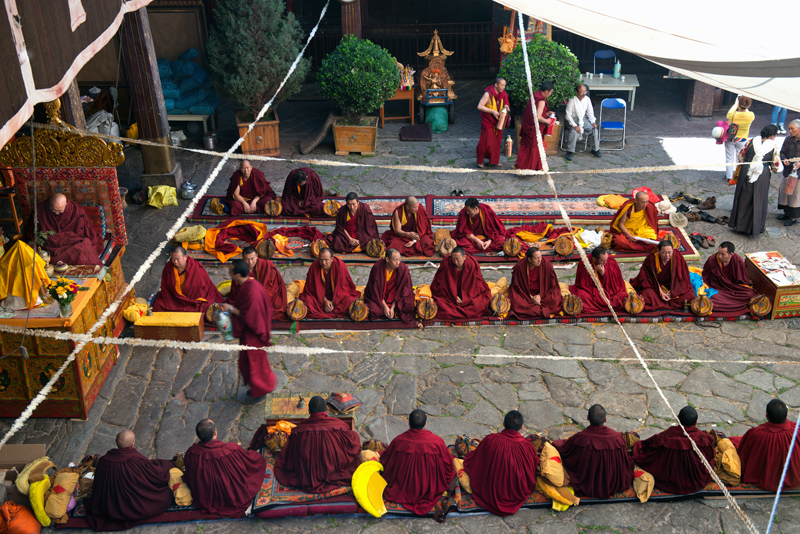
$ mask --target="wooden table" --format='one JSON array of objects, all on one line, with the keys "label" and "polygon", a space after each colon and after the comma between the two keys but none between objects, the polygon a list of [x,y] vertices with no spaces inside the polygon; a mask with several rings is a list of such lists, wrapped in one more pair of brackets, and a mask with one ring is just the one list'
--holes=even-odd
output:
[{"label": "wooden table", "polygon": [[639,87],[638,76],[630,74],[624,74],[625,81],[622,81],[621,78],[615,78],[611,75],[606,75],[601,79],[598,74],[594,74],[591,78],[584,77],[583,82],[590,91],[600,90],[599,91],[629,91],[630,112],[634,110],[636,90]]},{"label": "wooden table", "polygon": [[[758,292],[767,296],[772,302],[772,310],[769,319],[786,318],[800,316],[800,284],[777,286],[775,282],[767,276],[766,272],[759,267],[749,256],[760,253],[752,253],[750,254],[745,254],[745,265],[747,274],[753,284],[754,289]],[[780,253],[776,251],[766,252],[772,257],[783,257]]]},{"label": "wooden table", "polygon": [[384,121],[397,120],[411,119],[411,124],[414,125],[414,97],[415,91],[412,89],[398,89],[393,97],[390,98],[386,101],[401,100],[407,100],[409,107],[409,116],[384,117],[384,106],[382,105],[380,109],[380,126],[382,130],[384,127]]}]

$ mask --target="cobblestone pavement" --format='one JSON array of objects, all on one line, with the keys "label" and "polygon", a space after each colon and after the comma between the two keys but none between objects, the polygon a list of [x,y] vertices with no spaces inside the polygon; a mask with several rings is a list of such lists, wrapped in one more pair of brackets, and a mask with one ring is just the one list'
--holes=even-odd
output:
[{"label": "cobblestone pavement", "polygon": [[[406,415],[416,407],[430,414],[428,428],[450,442],[456,434],[484,435],[497,429],[506,410],[519,409],[525,416],[525,427],[559,439],[583,428],[588,406],[601,402],[609,412],[608,425],[618,430],[637,430],[644,439],[670,425],[671,416],[615,325],[599,324],[582,326],[431,328],[420,331],[305,332],[275,336],[275,345],[325,347],[349,352],[317,356],[270,354],[271,363],[289,392],[351,391],[365,401],[355,414],[361,437],[388,441],[406,428]],[[264,403],[246,406],[237,401],[245,391],[238,376],[235,353],[124,347],[86,421],[33,418],[11,443],[45,443],[52,459],[58,466],[113,447],[114,436],[126,427],[135,430],[138,448],[149,457],[168,458],[193,444],[195,423],[206,416],[215,420],[222,438],[247,445],[264,418]],[[795,411],[800,405],[799,320],[757,322],[723,322],[718,329],[686,324],[629,325],[625,327],[653,370],[653,374],[675,410],[690,403],[699,410],[701,428],[720,427],[735,435],[762,421],[769,398],[780,397]],[[377,520],[345,517],[247,521],[140,527],[131,533],[295,532],[328,531],[396,534],[407,532],[520,532],[571,533],[589,530],[726,533],[747,531],[724,499],[662,503],[580,506],[558,515],[546,510],[522,511],[511,517],[453,518],[441,526],[429,519]],[[596,173],[555,175],[560,194],[624,192],[645,184],[660,194],[682,190],[702,197],[717,195],[717,215],[728,214],[733,192],[718,169],[629,174],[610,174],[614,168],[723,160],[722,148],[707,139],[713,121],[690,122],[683,117],[681,100],[671,82],[644,77],[639,95],[640,105],[629,117],[628,141],[623,152],[604,152],[601,160],[579,153],[569,165],[559,155],[548,158],[554,171],[596,169]],[[318,168],[324,187],[343,194],[352,190],[365,195],[446,194],[458,188],[469,194],[549,194],[543,179],[483,172],[470,175],[327,166]],[[389,123],[379,134],[378,156],[335,158],[331,143],[324,142],[312,156],[374,164],[473,166],[478,132],[477,102],[484,82],[469,79],[458,83],[457,123],[430,144],[408,144],[396,140],[401,123]],[[128,280],[188,204],[184,200],[179,207],[160,210],[130,206],[126,214],[130,242],[123,263]],[[690,229],[735,242],[738,251],[777,250],[799,263],[798,228],[778,225],[775,198],[771,199],[767,233],[755,239],[739,236],[718,225],[692,222]],[[281,104],[283,155],[295,155],[299,141],[318,127],[332,105],[315,101],[311,86],[295,101]],[[800,532],[800,510],[797,499],[783,498],[773,532]],[[217,161],[185,152],[179,154],[184,172],[200,183]],[[121,185],[135,189],[142,166],[138,149],[128,148],[126,164],[119,169]],[[254,162],[267,176],[279,194],[287,170],[297,165],[286,162]],[[741,505],[761,530],[766,526],[771,500],[744,500]],[[160,260],[137,289],[139,296],[156,290],[162,269]],[[211,191],[222,194],[235,164],[228,164]],[[286,282],[305,277],[305,266],[282,267]],[[223,140],[231,141],[231,113],[222,110]],[[413,270],[414,283],[430,283],[433,269]],[[350,267],[357,284],[366,283],[368,267]],[[510,270],[485,270],[487,280],[510,276]],[[754,128],[767,124],[769,109],[759,109]],[[634,276],[639,266],[622,266],[627,279]],[[221,280],[226,274],[217,268],[211,278]],[[6,430],[12,421],[0,419],[0,430]],[[536,358],[544,355],[563,356],[568,360]],[[559,271],[560,279],[568,281],[570,271]],[[772,197],[777,197],[777,179],[773,179]],[[704,260],[712,250],[701,250]]]}]

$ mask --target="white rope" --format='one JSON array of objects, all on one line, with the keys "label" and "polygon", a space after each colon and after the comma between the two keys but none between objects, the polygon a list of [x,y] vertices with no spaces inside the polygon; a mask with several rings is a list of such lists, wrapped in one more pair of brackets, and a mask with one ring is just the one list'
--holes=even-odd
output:
[{"label": "white rope", "polygon": [[[550,175],[545,153],[541,131],[538,125],[538,112],[534,110],[536,138],[543,170],[565,222],[570,231],[577,250],[584,266],[598,289],[601,296],[606,303],[613,317],[635,354],[641,365],[654,385],[657,391],[678,424],[704,466],[721,489],[723,493],[747,527],[754,534],[760,534],[758,530],[741,508],[716,473],[680,421],[677,415],[664,393],[659,386],[646,362],[642,357],[637,348],[621,323],[583,249],[574,234],[570,219],[558,197],[555,185]],[[526,73],[531,102],[534,103],[532,82],[523,23],[522,13],[518,12],[522,46],[525,61]]]},{"label": "white rope", "polygon": [[[119,307],[122,301],[136,283],[140,281],[144,274],[152,265],[192,212],[199,201],[208,190],[219,174],[222,168],[231,155],[243,142],[246,135],[250,133],[258,121],[264,116],[287,81],[296,68],[310,42],[313,38],[327,10],[330,0],[328,0],[323,8],[317,23],[309,35],[305,44],[288,71],[275,94],[262,108],[243,136],[239,138],[222,158],[190,204],[166,234],[166,239],[159,244],[133,276],[130,281],[121,292],[117,300],[110,305],[86,333],[90,335],[99,330]],[[83,340],[78,343],[62,365],[16,420],[0,442],[0,450],[13,435],[18,432],[37,407],[44,401],[55,383],[89,341]]]}]

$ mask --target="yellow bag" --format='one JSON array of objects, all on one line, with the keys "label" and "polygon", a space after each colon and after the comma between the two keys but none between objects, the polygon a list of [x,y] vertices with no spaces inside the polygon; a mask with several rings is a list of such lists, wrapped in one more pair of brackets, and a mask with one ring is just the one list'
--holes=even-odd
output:
[{"label": "yellow bag", "polygon": [[160,209],[166,206],[178,206],[176,188],[168,186],[150,186],[148,189],[148,199],[147,204]]},{"label": "yellow bag", "polygon": [[548,482],[554,486],[559,487],[569,485],[569,478],[562,464],[560,455],[556,448],[549,443],[545,442],[540,453],[540,463],[539,467],[543,478]]},{"label": "yellow bag", "polygon": [[130,139],[139,139],[138,124],[139,123],[135,123],[127,130],[126,131],[126,137]]},{"label": "yellow bag", "polygon": [[374,451],[368,450],[361,450],[360,453],[360,459],[361,463],[369,461],[380,461],[380,454]]},{"label": "yellow bag", "polygon": [[654,488],[654,479],[653,475],[643,470],[639,466],[634,466],[634,472],[633,487],[637,496],[642,503],[646,502],[650,497]]},{"label": "yellow bag", "polygon": [[486,282],[489,284],[491,296],[493,297],[498,293],[503,295],[508,296],[509,287],[507,282],[507,278],[504,277],[499,279],[496,283]]},{"label": "yellow bag", "polygon": [[129,322],[134,323],[141,317],[146,315],[148,307],[147,304],[134,303],[127,308],[123,311],[123,316],[125,320]]},{"label": "yellow bag", "polygon": [[182,471],[177,468],[171,468],[170,473],[169,486],[172,490],[174,495],[175,503],[180,506],[188,506],[192,504],[193,500],[190,490],[186,484],[182,480]]},{"label": "yellow bag", "polygon": [[191,242],[204,240],[206,232],[206,229],[201,225],[194,226],[183,227],[173,238],[173,242]]},{"label": "yellow bag", "polygon": [[741,461],[735,447],[730,439],[724,438],[719,441],[715,450],[714,465],[716,474],[728,485],[734,486],[740,484],[741,470]]},{"label": "yellow bag", "polygon": [[62,521],[59,520],[67,514],[67,509],[72,493],[77,485],[80,477],[79,472],[62,472],[55,475],[52,483],[52,487],[50,492],[46,499],[44,510],[47,516],[59,523],[66,523],[66,518]]},{"label": "yellow bag", "polygon": [[458,477],[459,483],[464,491],[470,494],[473,492],[469,475],[466,472],[463,466],[465,460],[458,458],[452,458],[453,465]]}]

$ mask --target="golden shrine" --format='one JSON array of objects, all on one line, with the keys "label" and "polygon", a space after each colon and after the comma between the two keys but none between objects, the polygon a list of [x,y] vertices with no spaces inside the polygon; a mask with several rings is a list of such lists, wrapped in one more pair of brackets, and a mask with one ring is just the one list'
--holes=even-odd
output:
[{"label": "golden shrine", "polygon": [[[428,98],[428,89],[446,89],[450,100],[456,99],[457,97],[453,90],[454,83],[447,69],[444,65],[447,57],[451,56],[454,52],[445,49],[438,34],[438,30],[434,30],[434,34],[432,38],[429,46],[425,51],[418,53],[418,56],[423,57],[427,60],[428,64],[426,68],[420,73],[420,79],[419,90],[417,94],[417,99],[427,103],[435,103],[440,99]],[[444,97],[440,100],[444,103]]]}]

